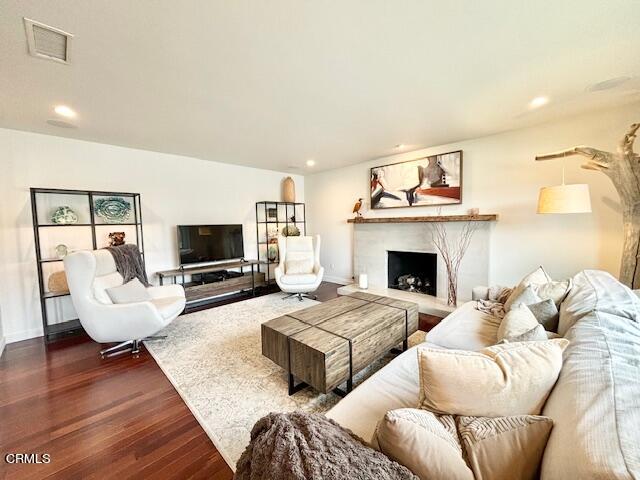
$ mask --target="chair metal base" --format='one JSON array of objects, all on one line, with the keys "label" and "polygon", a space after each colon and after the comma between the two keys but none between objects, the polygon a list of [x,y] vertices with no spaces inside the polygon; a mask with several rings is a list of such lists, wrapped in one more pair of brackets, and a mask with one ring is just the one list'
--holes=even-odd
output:
[{"label": "chair metal base", "polygon": [[150,336],[140,340],[131,340],[122,342],[114,346],[104,349],[99,352],[102,358],[113,357],[125,353],[129,352],[131,355],[135,356],[139,355],[142,345],[142,341],[165,339],[167,336]]},{"label": "chair metal base", "polygon": [[290,293],[288,294],[281,299],[286,300],[292,297],[297,297],[299,301],[303,301],[304,298],[308,298],[313,300],[317,300],[317,296],[309,293]]}]

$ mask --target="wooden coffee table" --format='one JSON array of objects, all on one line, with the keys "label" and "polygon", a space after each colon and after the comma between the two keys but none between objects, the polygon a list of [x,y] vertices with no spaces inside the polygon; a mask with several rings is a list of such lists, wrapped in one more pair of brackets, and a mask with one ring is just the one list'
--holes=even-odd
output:
[{"label": "wooden coffee table", "polygon": [[[361,292],[355,292],[263,323],[261,329],[263,354],[288,372],[289,395],[308,385],[323,393],[331,391],[344,395],[352,390],[353,376],[392,349],[402,344],[402,351],[406,350],[408,337],[418,329],[418,304]],[[338,387],[346,381],[346,392]],[[296,379],[302,381],[296,385]]]}]

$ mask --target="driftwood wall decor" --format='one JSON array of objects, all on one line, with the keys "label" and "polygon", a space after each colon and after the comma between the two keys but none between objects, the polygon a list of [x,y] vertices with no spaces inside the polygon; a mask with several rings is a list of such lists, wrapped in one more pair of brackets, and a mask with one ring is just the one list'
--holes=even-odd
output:
[{"label": "driftwood wall decor", "polygon": [[619,280],[623,283],[634,289],[640,288],[640,267],[639,263],[640,247],[640,155],[634,153],[633,146],[640,123],[636,123],[631,125],[619,144],[616,153],[599,150],[591,147],[579,146],[557,152],[536,156],[536,160],[546,160],[573,155],[580,155],[588,158],[588,161],[581,167],[586,169],[600,171],[607,175],[611,180],[619,193],[623,215],[623,227],[624,233],[623,250]]}]

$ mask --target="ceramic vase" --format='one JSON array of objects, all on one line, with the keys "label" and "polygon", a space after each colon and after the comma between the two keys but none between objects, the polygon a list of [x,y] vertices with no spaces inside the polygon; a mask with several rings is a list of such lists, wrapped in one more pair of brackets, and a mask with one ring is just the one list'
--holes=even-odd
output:
[{"label": "ceramic vase", "polygon": [[295,183],[291,177],[286,177],[283,182],[283,202],[294,203],[295,201]]}]

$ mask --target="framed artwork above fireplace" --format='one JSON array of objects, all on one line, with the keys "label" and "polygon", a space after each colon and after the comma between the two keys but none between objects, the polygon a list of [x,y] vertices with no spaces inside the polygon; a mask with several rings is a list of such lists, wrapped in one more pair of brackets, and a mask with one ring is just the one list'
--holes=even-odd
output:
[{"label": "framed artwork above fireplace", "polygon": [[437,206],[462,203],[462,150],[430,156],[394,164],[380,166],[371,168],[370,177],[371,208],[377,209],[424,206]]}]

